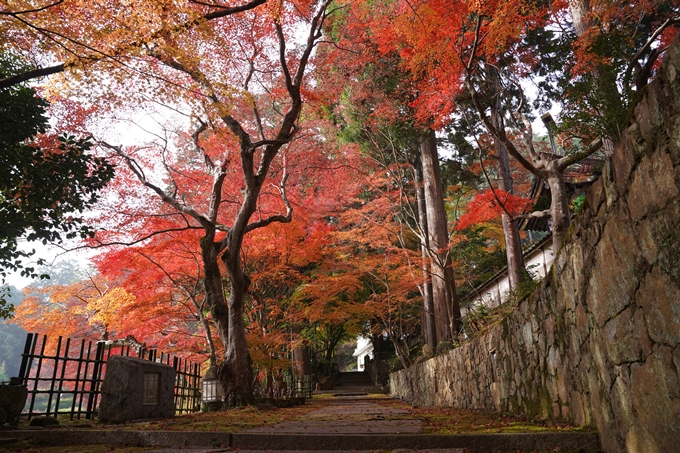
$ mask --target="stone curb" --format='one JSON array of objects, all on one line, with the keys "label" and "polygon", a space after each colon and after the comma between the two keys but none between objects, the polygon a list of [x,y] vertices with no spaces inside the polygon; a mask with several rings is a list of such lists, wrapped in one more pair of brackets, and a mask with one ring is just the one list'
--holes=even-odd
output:
[{"label": "stone curb", "polygon": [[42,430],[16,430],[8,431],[0,430],[0,438],[9,437],[23,439],[31,439],[52,446],[85,445],[132,445],[145,447],[150,446],[160,446],[176,448],[181,448],[194,446],[199,447],[231,447],[231,433],[227,432],[165,431],[128,431],[84,430],[40,429]]},{"label": "stone curb", "polygon": [[232,448],[265,450],[269,449],[284,450],[300,449],[319,450],[379,450],[412,449],[411,450],[465,448],[472,452],[484,452],[502,450],[512,451],[521,450],[552,450],[557,448],[568,449],[583,449],[587,451],[600,451],[599,435],[595,433],[569,433],[535,433],[489,434],[431,435],[424,434],[410,435],[390,435],[368,434],[342,435],[307,435],[303,436],[292,434],[242,434],[236,433],[232,435]]},{"label": "stone curb", "polygon": [[172,448],[195,447],[228,447],[253,450],[348,450],[441,449],[464,448],[471,452],[553,450],[558,448],[569,450],[600,451],[599,435],[595,433],[567,432],[555,433],[518,433],[439,435],[383,435],[371,434],[337,435],[259,434],[216,432],[119,431],[84,430],[44,430],[26,430],[0,431],[0,438],[29,438],[54,446],[103,444],[110,445],[163,446]]}]

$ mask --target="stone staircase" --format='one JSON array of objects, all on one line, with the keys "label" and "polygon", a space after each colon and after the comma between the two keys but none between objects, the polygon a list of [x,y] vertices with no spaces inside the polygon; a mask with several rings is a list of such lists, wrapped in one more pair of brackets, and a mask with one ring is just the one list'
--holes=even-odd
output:
[{"label": "stone staircase", "polygon": [[364,371],[365,372],[342,372],[340,373],[333,390],[333,394],[352,394],[361,395],[366,393],[379,391],[379,388],[375,386],[370,377],[369,373]]}]

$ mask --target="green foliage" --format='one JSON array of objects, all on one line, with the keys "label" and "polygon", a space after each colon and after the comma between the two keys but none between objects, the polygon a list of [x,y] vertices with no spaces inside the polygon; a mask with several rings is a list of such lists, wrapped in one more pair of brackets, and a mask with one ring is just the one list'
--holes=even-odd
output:
[{"label": "green foliage", "polygon": [[550,194],[545,194],[547,195],[543,195],[537,199],[533,206],[532,211],[543,211],[549,209],[551,204],[551,199]]},{"label": "green foliage", "polygon": [[[0,90],[0,208],[0,224],[4,225],[0,233],[0,277],[4,280],[8,273],[18,271],[24,276],[35,278],[39,275],[34,267],[24,266],[22,259],[32,256],[35,251],[27,252],[18,249],[18,239],[24,237],[29,241],[58,242],[63,239],[91,237],[94,232],[78,214],[90,207],[97,201],[99,191],[114,177],[114,167],[104,159],[92,156],[90,152],[93,145],[89,138],[78,138],[65,134],[52,141],[47,137],[48,148],[41,148],[32,143],[35,136],[46,131],[48,122],[46,115],[47,102],[37,96],[33,89],[20,84]],[[22,67],[12,55],[0,54],[0,77],[11,75]],[[11,307],[3,296],[0,300],[0,318],[11,317]]]},{"label": "green foliage", "polygon": [[524,269],[523,271],[524,275],[517,287],[513,290],[508,293],[506,303],[512,305],[518,302],[523,300],[533,293],[538,286],[541,280],[536,280]]},{"label": "green foliage", "polygon": [[[597,74],[585,74],[580,76],[565,90],[567,98],[571,100],[566,106],[561,116],[562,120],[559,131],[571,132],[578,131],[580,135],[585,136],[590,135],[607,137],[618,141],[628,119],[628,109],[631,93],[620,93],[615,89],[619,68],[607,66],[602,68]],[[599,114],[593,115],[593,111]]]},{"label": "green foliage", "polygon": [[4,286],[0,287],[0,319],[12,319],[14,311],[14,306],[7,301],[7,297],[9,293],[9,288]]},{"label": "green foliage", "polygon": [[341,372],[345,372],[356,371],[357,367],[357,359],[353,355],[356,348],[356,340],[354,339],[338,346],[335,353],[335,363],[337,363],[339,368]]},{"label": "green foliage", "polygon": [[484,227],[463,229],[464,239],[457,242],[451,248],[452,259],[456,261],[456,274],[459,281],[457,289],[460,300],[464,301],[475,296],[475,288],[490,278],[507,264],[505,252],[498,244],[490,246],[490,240],[484,233]]},{"label": "green foliage", "polygon": [[447,341],[443,341],[438,344],[436,348],[435,355],[443,355],[456,348],[458,344],[457,344],[455,340],[451,340]]},{"label": "green foliage", "polygon": [[[579,42],[573,30],[556,30],[548,28],[529,29],[524,39],[525,45],[533,50],[536,60],[530,76],[537,80],[538,94],[533,106],[536,110],[548,111],[555,102],[561,104],[559,131],[573,137],[603,137],[618,141],[627,124],[628,118],[639,96],[641,89],[654,74],[654,70],[642,70],[642,65],[656,60],[663,45],[643,47],[659,26],[668,18],[677,15],[677,3],[659,1],[654,8],[640,11],[639,15],[611,14],[600,27],[599,31],[583,42]],[[631,70],[632,57],[637,54],[639,58],[635,63],[636,69]]]},{"label": "green foliage", "polygon": [[578,212],[585,202],[586,196],[584,192],[577,197],[573,200],[571,201],[570,206],[570,210],[573,212]]},{"label": "green foliage", "polygon": [[473,307],[469,307],[466,315],[462,320],[462,334],[466,337],[474,337],[487,323],[491,313],[489,307],[483,305]]}]

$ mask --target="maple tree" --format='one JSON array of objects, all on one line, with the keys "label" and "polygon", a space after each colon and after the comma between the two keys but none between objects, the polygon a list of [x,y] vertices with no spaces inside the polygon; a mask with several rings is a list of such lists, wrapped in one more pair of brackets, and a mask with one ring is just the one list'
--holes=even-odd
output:
[{"label": "maple tree", "polygon": [[467,228],[475,224],[487,221],[498,217],[508,211],[511,216],[515,216],[526,211],[530,206],[533,201],[501,190],[488,189],[475,195],[473,199],[467,204],[467,211],[458,221],[456,227],[459,229]]},{"label": "maple tree", "polygon": [[136,302],[126,313],[128,324],[127,333],[167,352],[172,352],[180,356],[207,356],[211,365],[217,365],[220,351],[214,338],[202,283],[203,275],[199,243],[200,237],[197,231],[168,232],[155,237],[143,245],[135,247],[115,248],[104,251],[95,258],[98,270],[105,276],[116,281],[129,292],[135,296]]},{"label": "maple tree", "polygon": [[313,332],[323,345],[319,348],[325,352],[325,360],[330,361],[333,350],[346,334],[368,333],[378,335],[386,334],[393,342],[398,357],[404,367],[410,366],[414,358],[411,350],[414,340],[421,334],[422,300],[418,286],[422,281],[420,262],[421,257],[419,240],[406,224],[399,200],[403,197],[402,188],[394,182],[392,175],[396,167],[383,169],[375,163],[370,163],[372,170],[360,178],[363,188],[359,198],[338,215],[332,241],[324,250],[324,255],[309,281],[297,292],[296,298],[300,306],[294,308],[303,312],[303,316],[315,325]]},{"label": "maple tree", "polygon": [[[98,141],[118,164],[117,195],[106,202],[120,205],[108,215],[112,228],[100,233],[95,244],[138,244],[165,231],[198,231],[205,300],[216,332],[224,346],[225,357],[220,365],[220,378],[225,390],[225,408],[252,403],[251,360],[247,347],[244,320],[245,298],[252,281],[243,267],[242,250],[245,236],[274,223],[290,223],[293,207],[287,195],[295,154],[290,145],[299,130],[298,121],[303,104],[304,76],[327,14],[328,2],[284,2],[268,3],[265,8],[249,9],[265,2],[251,2],[247,8],[196,2],[173,5],[141,2],[128,16],[128,10],[80,4],[49,26],[70,37],[69,26],[83,35],[81,42],[91,39],[102,45],[88,56],[97,61],[103,45],[118,56],[89,66],[80,79],[73,77],[53,80],[66,99],[73,90],[89,94],[88,101],[99,106],[167,106],[175,112],[184,110],[192,131],[180,134],[175,144],[162,137],[155,143],[132,146]],[[89,124],[109,113],[100,109],[90,115]],[[154,232],[140,227],[149,219],[157,220]],[[94,19],[85,23],[79,13],[96,12]],[[294,37],[305,26],[308,34],[301,42]],[[36,46],[45,37],[44,33],[31,39]],[[103,73],[108,84],[94,83]],[[115,25],[112,35],[100,36],[110,30],[108,25]],[[223,284],[223,268],[228,276],[226,289]]]},{"label": "maple tree", "polygon": [[[199,231],[190,230],[177,232],[169,231],[157,235],[140,246],[104,249],[95,259],[99,271],[135,297],[135,302],[120,313],[118,324],[125,327],[124,333],[143,340],[148,347],[158,348],[181,356],[208,357],[211,364],[217,364],[224,351],[217,338],[213,338],[214,328],[205,297]],[[327,228],[308,220],[310,213],[304,207],[304,203],[291,223],[274,225],[249,236],[244,243],[244,267],[253,280],[245,301],[246,337],[255,370],[264,371],[270,376],[280,376],[281,370],[290,364],[287,355],[290,347],[290,324],[301,322],[285,315],[286,299],[306,277],[301,273],[318,259],[317,244],[325,243]],[[69,310],[62,310],[54,313],[50,320],[69,316]],[[151,223],[147,230],[159,229],[160,225]]]},{"label": "maple tree", "polygon": [[[308,282],[322,257],[322,249],[329,244],[331,227],[324,221],[318,218],[321,213],[328,215],[333,212],[323,208],[318,212],[319,205],[315,204],[313,199],[306,199],[300,204],[291,223],[273,225],[250,236],[244,245],[244,265],[252,280],[246,301],[247,337],[254,365],[267,380],[266,386],[270,387],[273,380],[280,380],[283,372],[291,366],[290,352],[297,350],[299,356],[307,345],[301,338],[301,331],[310,321],[303,312],[294,309],[296,293]],[[300,371],[309,364],[306,357],[300,357],[294,367],[299,370],[297,374],[311,374]],[[319,190],[333,179],[318,180]],[[339,196],[338,202],[345,197]]]},{"label": "maple tree", "polygon": [[50,285],[36,290],[29,288],[21,304],[16,310],[14,322],[29,332],[40,332],[51,337],[91,338],[96,337],[100,340],[108,340],[117,336],[122,338],[127,335],[124,329],[124,313],[136,303],[134,297],[123,288],[113,285],[101,276],[96,275],[69,285]]},{"label": "maple tree", "polygon": [[[296,216],[287,223],[274,223],[267,228],[254,231],[245,238],[242,251],[243,268],[251,280],[244,302],[244,313],[246,337],[255,370],[270,377],[269,384],[290,362],[287,357],[290,347],[290,328],[306,322],[287,313],[288,301],[297,288],[305,283],[309,271],[320,258],[320,247],[327,243],[330,226],[319,219],[332,213],[334,205],[341,204],[353,184],[337,185],[337,180],[328,177],[330,173],[341,176],[348,167],[336,158],[329,162],[320,149],[314,149],[304,157],[298,153],[288,155],[297,158],[290,163],[288,199],[296,207]],[[145,225],[145,233],[162,232],[140,245],[106,251],[97,257],[98,268],[103,274],[116,279],[137,297],[137,303],[130,313],[140,322],[131,327],[136,336],[178,353],[202,354],[208,348],[211,362],[217,362],[223,351],[212,338],[213,328],[212,316],[208,309],[203,282],[204,276],[200,245],[200,231],[168,231],[166,221],[152,217]],[[308,171],[303,175],[305,168],[316,168],[314,174]],[[307,191],[305,187],[314,187],[314,191]],[[298,151],[305,147],[296,145]]]}]

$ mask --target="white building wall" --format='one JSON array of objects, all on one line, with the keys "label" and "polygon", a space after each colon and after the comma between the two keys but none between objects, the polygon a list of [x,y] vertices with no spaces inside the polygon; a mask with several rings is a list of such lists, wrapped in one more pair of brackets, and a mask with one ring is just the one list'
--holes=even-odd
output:
[{"label": "white building wall", "polygon": [[[471,306],[485,306],[491,309],[498,306],[507,299],[510,288],[507,272],[498,276],[493,280],[487,283],[484,287],[480,288],[478,297],[472,302]],[[546,242],[540,247],[532,251],[529,255],[525,256],[525,264],[527,269],[531,274],[534,279],[542,279],[548,272],[554,260],[554,253],[552,245],[552,240]],[[464,307],[461,311],[463,316],[468,312]]]},{"label": "white building wall", "polygon": [[358,371],[365,371],[365,356],[368,355],[372,360],[373,356],[373,346],[372,341],[368,338],[363,337],[359,336],[357,339],[357,345],[353,356],[357,358],[357,367]]}]

